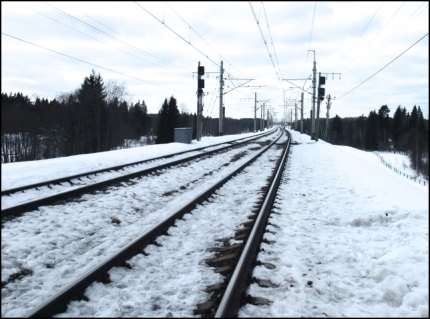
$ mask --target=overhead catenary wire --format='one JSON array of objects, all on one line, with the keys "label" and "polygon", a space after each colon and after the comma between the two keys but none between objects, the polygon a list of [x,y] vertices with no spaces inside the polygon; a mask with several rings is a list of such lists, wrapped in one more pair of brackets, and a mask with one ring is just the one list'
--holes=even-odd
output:
[{"label": "overhead catenary wire", "polygon": [[259,21],[252,6],[251,2],[249,2],[250,7],[255,19],[264,43],[266,47],[268,53],[273,66],[275,68],[275,72],[276,74],[282,90],[283,88],[282,81],[280,80],[279,75],[276,69],[275,65],[273,61],[272,56],[270,53],[270,51],[267,45],[267,42],[265,38],[261,29]]},{"label": "overhead catenary wire", "polygon": [[[200,50],[196,47],[175,31],[170,27],[163,21],[161,21],[146,9],[136,2],[135,2],[141,9],[145,11],[155,19],[161,23],[172,32],[182,39],[184,41],[194,48],[197,51],[209,60],[215,65],[219,67],[220,67],[220,65],[212,59],[210,58],[208,54],[205,54]],[[182,17],[180,18],[190,27],[188,28],[192,28]],[[232,76],[230,72],[228,72],[224,67],[224,72]],[[203,38],[202,39],[208,44]]]},{"label": "overhead catenary wire", "polygon": [[[119,35],[131,40],[131,39],[116,31],[108,26],[93,18],[84,13],[81,12],[79,12],[95,22],[100,24],[110,30],[118,34]],[[160,56],[160,59],[163,59],[167,61],[167,63],[169,63],[188,72],[188,69],[186,69],[182,67],[172,63],[158,53],[148,48],[146,48],[144,49],[153,52],[156,56]]]},{"label": "overhead catenary wire", "polygon": [[102,69],[134,79],[140,81],[157,86],[169,89],[170,90],[174,90],[179,92],[186,93],[186,92],[180,90],[167,87],[148,81],[132,76],[116,71],[100,66],[96,64],[79,59],[63,53],[47,48],[16,37],[2,32],[3,35],[10,37],[15,39],[32,45],[55,53],[64,56],[81,62],[87,64],[95,66]]},{"label": "overhead catenary wire", "polygon": [[[396,11],[384,25],[375,35],[366,45],[361,51],[344,69],[344,70],[356,60],[364,51],[368,46],[378,35],[392,19],[398,12],[403,6],[406,2],[405,0]],[[345,75],[349,73],[348,71]]]},{"label": "overhead catenary wire", "polygon": [[[218,54],[222,59],[228,63],[239,72],[246,76],[248,76],[244,74],[233,65],[220,53],[207,42],[191,25],[174,9],[171,5],[166,2],[165,2],[172,10],[189,28],[189,29],[194,31],[202,40]],[[227,73],[229,74],[228,71]],[[190,44],[190,41],[189,42]]]},{"label": "overhead catenary wire", "polygon": [[[373,51],[360,63],[355,67],[345,74],[346,75],[351,73],[351,75],[355,73],[358,69],[356,68],[362,65],[362,64],[370,58],[374,57],[376,53],[378,53],[381,46],[385,46],[386,45],[398,35],[407,26],[403,26],[421,7],[425,4],[423,4],[413,12],[397,29],[393,32]],[[415,17],[414,19],[426,8],[424,7]],[[398,30],[402,27],[403,27],[399,32]]]},{"label": "overhead catenary wire", "polygon": [[[108,44],[102,41],[76,29],[63,23],[44,14],[37,11],[38,10],[30,9],[37,13],[55,22],[60,24],[77,32],[90,38],[106,45],[109,46]],[[126,54],[134,57],[142,61],[143,61],[147,62],[156,66],[162,67],[166,69],[169,69],[163,66],[164,65],[157,64],[148,60],[144,59],[129,52],[123,50],[117,47],[114,48]]]},{"label": "overhead catenary wire", "polygon": [[151,13],[146,9],[136,2],[134,3],[139,6],[139,7],[150,15],[155,19],[161,23],[167,28],[191,46],[197,51],[217,66],[219,67],[220,65],[209,57],[209,55],[205,54],[193,45],[188,41],[181,36],[181,35],[176,32],[166,24],[162,21],[160,20]]},{"label": "overhead catenary wire", "polygon": [[379,70],[371,76],[361,83],[349,91],[337,98],[337,100],[338,100],[344,96],[351,92],[366,82],[381,71],[393,62],[410,49],[427,36],[428,36],[429,33],[428,33],[425,35],[408,48],[395,58]]},{"label": "overhead catenary wire", "polygon": [[280,75],[281,73],[281,78],[283,78],[282,74],[277,57],[276,52],[274,47],[273,38],[272,38],[270,29],[269,24],[267,17],[267,15],[265,9],[263,1],[262,3],[263,9],[265,16],[267,24],[267,27],[271,41],[272,46],[275,57],[276,62],[279,70]]},{"label": "overhead catenary wire", "polygon": [[[314,20],[315,16],[316,6],[317,2],[315,1],[313,16],[312,21],[311,27],[311,31],[309,41],[308,48],[307,52],[308,52],[310,47],[311,41],[313,30]],[[305,65],[303,70],[302,77],[303,77],[306,67],[308,58],[308,53],[307,55]]]},{"label": "overhead catenary wire", "polygon": [[335,72],[340,65],[341,65],[352,49],[361,37],[368,27],[373,20],[376,15],[377,14],[384,3],[383,1],[382,3],[377,10],[361,33],[360,35],[351,47],[348,52],[344,57],[340,64],[335,68]]},{"label": "overhead catenary wire", "polygon": [[163,61],[165,63],[167,63],[179,68],[187,70],[183,68],[174,64],[162,57],[161,58],[153,54],[147,52],[135,46],[115,37],[87,23],[60,9],[59,9],[52,5],[45,2],[44,3],[60,13],[61,14],[69,18],[77,21],[85,26],[94,30],[99,33],[104,35],[116,41],[121,42],[139,52],[148,56],[149,57]]}]

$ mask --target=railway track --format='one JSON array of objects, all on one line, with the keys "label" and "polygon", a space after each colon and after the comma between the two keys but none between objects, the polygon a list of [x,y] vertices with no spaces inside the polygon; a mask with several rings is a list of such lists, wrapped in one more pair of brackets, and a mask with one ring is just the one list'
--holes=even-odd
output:
[{"label": "railway track", "polygon": [[[232,184],[232,191],[238,187],[234,185],[233,179],[248,178],[249,184],[249,173],[245,173],[259,157],[269,156],[262,154],[273,153],[268,161],[277,163],[276,175],[269,174],[260,181],[252,184],[260,188],[257,201],[254,188],[249,193],[236,197],[236,201],[248,202],[250,213],[250,218],[245,214],[241,213],[233,226],[228,223],[223,226],[230,229],[218,233],[227,235],[217,240],[206,240],[209,248],[209,242],[216,243],[210,248],[205,250],[203,254],[210,258],[203,258],[205,271],[215,269],[214,276],[208,275],[209,280],[216,278],[220,280],[220,275],[225,276],[222,281],[211,285],[202,292],[206,297],[210,295],[209,301],[196,302],[197,306],[195,311],[205,316],[213,316],[215,312],[217,316],[231,316],[243,302],[257,302],[255,298],[244,296],[243,292],[250,280],[243,280],[249,276],[258,246],[267,221],[279,181],[281,169],[285,163],[289,147],[289,138],[280,137],[258,152],[258,156],[248,159],[226,176],[218,178],[217,182],[201,191],[197,196],[183,204],[181,208],[150,229],[92,268],[37,306],[25,314],[26,317],[45,317],[65,312],[66,317],[74,314],[67,313],[68,309],[74,309],[69,304],[80,303],[90,303],[98,298],[88,292],[87,287],[97,285],[98,281],[107,290],[112,278],[115,282],[115,272],[131,269],[130,271],[140,268],[134,263],[136,258],[148,260],[157,253],[152,254],[153,247],[171,247],[165,241],[174,240],[175,232],[180,231],[181,225],[190,225],[192,221],[188,222],[182,221],[190,215],[195,216],[202,214],[204,221],[208,216],[198,212],[207,209],[207,205],[217,201],[222,203],[226,201],[222,194],[226,184]],[[266,169],[269,171],[273,170],[273,163]],[[127,313],[123,313],[115,315],[127,316]],[[254,198],[248,198],[253,191]],[[243,241],[238,243],[231,244],[232,241]],[[280,153],[282,147],[282,156],[274,155]],[[235,251],[233,258],[231,251]],[[267,181],[272,186],[267,186]],[[243,225],[239,227],[240,221]]]},{"label": "railway track", "polygon": [[44,205],[50,205],[56,202],[60,202],[94,191],[138,177],[150,174],[176,165],[180,165],[193,160],[227,151],[231,149],[243,146],[251,142],[273,133],[273,130],[259,135],[240,139],[225,143],[221,143],[205,147],[141,161],[130,163],[65,177],[33,184],[7,189],[1,191],[2,199],[2,206],[1,215],[2,219],[7,217],[16,216]]}]

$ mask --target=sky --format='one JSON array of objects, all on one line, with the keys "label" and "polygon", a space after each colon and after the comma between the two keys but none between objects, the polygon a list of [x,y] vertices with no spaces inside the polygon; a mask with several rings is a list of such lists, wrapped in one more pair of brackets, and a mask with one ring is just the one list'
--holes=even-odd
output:
[{"label": "sky", "polygon": [[[224,68],[223,104],[227,118],[253,118],[256,92],[258,109],[263,105],[278,120],[295,114],[295,102],[300,107],[300,93],[304,88],[304,117],[309,119],[312,106],[312,80],[307,80],[312,74],[313,62],[315,58],[317,72],[326,73],[325,95],[332,97],[329,117],[357,117],[388,104],[392,116],[399,105],[411,111],[414,105],[421,107],[424,117],[428,119],[428,72],[429,66],[428,37],[429,15],[428,2],[306,2],[45,2],[18,2],[2,1],[2,93],[21,92],[33,99],[37,96],[50,99],[77,90],[93,69],[102,76],[105,82],[113,81],[127,88],[129,102],[144,100],[150,113],[157,113],[166,98],[175,97],[181,111],[197,112],[197,63],[205,67],[204,116],[219,117],[219,81],[221,60]],[[319,117],[326,117],[327,98],[321,104]],[[262,116],[259,109],[256,117]]]},{"label": "sky", "polygon": [[[268,299],[273,303],[260,307],[246,305],[239,309],[239,317],[428,317],[429,250],[428,239],[428,187],[405,178],[386,167],[375,154],[344,146],[335,146],[321,140],[316,143],[307,135],[291,131],[293,142],[270,222],[264,237],[272,243],[263,243],[257,260],[274,265],[273,269],[257,265],[252,275],[257,278],[269,280],[276,287],[262,288],[253,283],[247,292],[254,296]],[[87,194],[79,200],[66,205],[45,206],[2,225],[2,282],[24,267],[34,273],[8,284],[2,290],[2,317],[22,316],[59,289],[175,211],[185,203],[244,162],[259,144],[253,144],[155,175],[136,179],[127,187],[112,187],[101,193]],[[215,257],[207,248],[222,244],[215,239],[230,237],[251,212],[257,199],[255,195],[264,185],[281,151],[277,148],[268,152],[203,203],[168,230],[169,236],[160,236],[157,240],[162,246],[149,245],[145,249],[146,255],[137,255],[128,261],[132,269],[121,267],[110,269],[111,284],[94,283],[84,292],[90,301],[73,301],[61,317],[192,317],[195,306],[208,298],[205,287],[223,280],[204,260]],[[240,137],[235,136],[203,137],[201,142],[193,140],[191,145],[174,143],[37,161],[2,164],[2,187],[35,182],[67,175],[171,153],[228,141]],[[391,155],[386,160],[409,174],[407,163],[401,154]],[[225,167],[225,159],[240,153],[245,156]],[[239,136],[253,136],[254,132]],[[115,217],[120,223],[112,223]]]}]

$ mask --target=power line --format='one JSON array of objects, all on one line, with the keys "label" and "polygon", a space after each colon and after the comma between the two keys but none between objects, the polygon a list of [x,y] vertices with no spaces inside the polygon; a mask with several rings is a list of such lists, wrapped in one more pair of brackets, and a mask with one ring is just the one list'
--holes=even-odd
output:
[{"label": "power line", "polygon": [[[359,64],[348,72],[347,74],[351,73],[351,71],[353,75],[357,70],[354,70],[361,65],[366,61],[367,61],[369,57],[373,57],[379,51],[378,49],[386,42],[388,42],[384,45],[386,45],[398,35],[406,26],[404,27],[398,32],[397,32],[411,17],[425,4],[423,4],[413,12],[396,30],[392,33],[371,53]],[[424,7],[423,10],[416,15],[414,19],[425,9]]]},{"label": "power line", "polygon": [[[93,39],[108,46],[110,46],[104,42],[85,33],[78,30],[59,21],[48,16],[33,9],[30,9],[37,13],[51,20],[73,30],[77,32]],[[114,48],[124,53],[134,57],[138,59],[152,64],[158,66],[162,67],[166,69],[168,69],[163,66],[158,64],[156,64],[150,61],[143,59],[140,57],[123,50],[117,47]]]},{"label": "power line", "polygon": [[[401,5],[396,11],[384,25],[377,33],[367,44],[363,49],[349,64],[344,70],[351,64],[355,61],[355,59],[361,55],[367,47],[376,37],[385,27],[392,19],[403,6],[406,2],[405,0]],[[349,72],[345,74],[345,75],[349,73]]]},{"label": "power line", "polygon": [[270,37],[273,50],[275,57],[276,62],[278,66],[279,71],[281,75],[281,78],[283,78],[282,74],[277,57],[276,52],[274,46],[273,40],[271,34],[269,24],[266,13],[263,1],[262,3],[263,5],[263,9],[265,16]]},{"label": "power line", "polygon": [[[246,76],[248,76],[244,74],[233,65],[223,56],[204,39],[192,26],[188,24],[182,16],[175,10],[166,2],[166,3],[175,13],[175,14],[179,16],[184,23],[188,25],[188,27],[196,33],[203,41],[217,53],[218,53],[219,56],[228,63],[239,72]],[[190,44],[190,41],[189,42]]]},{"label": "power line", "polygon": [[382,68],[374,74],[364,81],[346,93],[341,96],[337,98],[337,100],[346,95],[360,86],[366,82],[381,71],[389,65],[406,52],[411,48],[414,46],[429,34],[428,32],[426,35],[425,35],[403,52],[390,62],[387,64]]},{"label": "power line", "polygon": [[275,68],[275,72],[279,81],[281,85],[281,89],[283,88],[282,83],[280,79],[272,58],[272,57],[269,50],[267,46],[267,41],[266,41],[261,29],[259,22],[252,6],[251,2],[249,2],[249,4],[255,19],[261,35],[263,39],[263,41],[265,45],[270,58],[273,66]]},{"label": "power line", "polygon": [[342,64],[346,57],[355,45],[370,24],[376,15],[377,14],[384,3],[383,1],[382,3],[378,9],[372,17],[366,26],[363,30],[358,38],[353,45],[349,50],[348,52],[344,57],[342,61],[335,69],[335,70]]},{"label": "power line", "polygon": [[77,18],[72,15],[67,13],[62,10],[55,7],[45,2],[44,3],[60,13],[71,19],[73,19],[86,26],[94,30],[99,33],[104,35],[116,41],[121,42],[146,55],[153,58],[160,60],[164,62],[185,70],[185,69],[174,64],[163,58],[158,57],[139,48],[126,42],[115,37],[91,25]]},{"label": "power line", "polygon": [[147,83],[151,84],[168,89],[178,91],[183,93],[187,93],[186,92],[179,90],[166,87],[152,82],[143,80],[129,75],[100,66],[93,63],[87,62],[85,61],[59,52],[30,42],[10,35],[2,32],[2,34],[15,39],[32,45],[41,48],[67,57],[81,62],[87,64],[92,65],[105,70],[118,74],[131,78]]},{"label": "power line", "polygon": [[[310,47],[313,30],[314,20],[315,15],[316,7],[317,2],[315,2],[314,9],[313,17],[312,21],[310,37],[308,47],[307,53],[308,52]],[[308,57],[308,55],[307,55],[305,64],[304,69],[302,73],[302,78],[305,71],[307,63]]]},{"label": "power line", "polygon": [[189,42],[176,32],[168,26],[162,21],[161,21],[151,13],[136,2],[135,2],[141,9],[145,11],[149,14],[155,19],[161,23],[167,28],[174,33],[183,40],[204,56],[213,63],[218,66],[219,66],[216,62],[211,59],[206,53],[206,55]]},{"label": "power line", "polygon": [[[118,32],[114,30],[108,26],[98,21],[93,18],[82,12],[79,12],[84,15],[90,19],[100,24],[121,36],[122,36],[130,40],[129,38]],[[148,48],[145,48],[145,49],[154,53],[156,55],[161,57],[159,58],[177,67],[187,71],[188,73],[188,69],[183,68],[172,63],[167,59],[163,57],[163,56],[152,50]]]},{"label": "power line", "polygon": [[[135,2],[138,6],[149,14],[155,19],[161,23],[171,31],[174,33],[184,41],[194,48],[194,49],[200,53],[217,66],[220,67],[220,65],[214,61],[206,54],[206,55],[188,41],[185,39],[171,28],[161,21],[151,13],[136,2]],[[225,73],[231,75],[229,72],[224,69]],[[191,28],[191,27],[189,24],[188,26]],[[185,20],[184,21],[185,23]]]}]

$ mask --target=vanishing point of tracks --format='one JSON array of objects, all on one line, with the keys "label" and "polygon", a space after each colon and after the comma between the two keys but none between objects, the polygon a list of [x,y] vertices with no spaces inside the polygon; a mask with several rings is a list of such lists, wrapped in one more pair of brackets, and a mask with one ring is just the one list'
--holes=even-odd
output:
[{"label": "vanishing point of tracks", "polygon": [[[131,268],[127,261],[138,254],[145,254],[145,248],[150,244],[157,244],[156,239],[160,236],[168,234],[168,230],[187,213],[192,213],[197,206],[214,197],[221,188],[248,167],[269,149],[277,148],[282,149],[281,156],[276,159],[272,176],[268,176],[266,185],[262,187],[258,198],[250,215],[246,216],[247,220],[236,226],[235,234],[230,238],[219,238],[217,247],[208,247],[208,251],[215,252],[213,258],[205,260],[206,264],[224,276],[223,280],[207,287],[206,291],[209,297],[207,301],[196,305],[195,314],[200,314],[204,317],[226,317],[235,316],[240,306],[245,303],[259,304],[269,302],[246,294],[246,288],[252,281],[252,268],[259,263],[256,259],[272,207],[289,151],[290,137],[286,138],[285,135],[280,135],[277,139],[265,145],[257,155],[251,157],[229,174],[221,178],[215,183],[203,190],[200,194],[153,227],[115,253],[111,255],[43,302],[25,315],[27,317],[47,317],[66,311],[68,303],[72,300],[91,300],[91,296],[87,296],[85,291],[88,286],[97,281],[106,283],[110,282],[108,271],[115,267],[124,267]],[[228,242],[232,239],[236,242],[232,245]],[[271,264],[262,264],[270,268]]]}]

